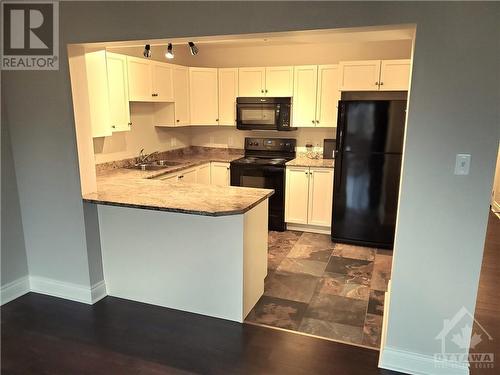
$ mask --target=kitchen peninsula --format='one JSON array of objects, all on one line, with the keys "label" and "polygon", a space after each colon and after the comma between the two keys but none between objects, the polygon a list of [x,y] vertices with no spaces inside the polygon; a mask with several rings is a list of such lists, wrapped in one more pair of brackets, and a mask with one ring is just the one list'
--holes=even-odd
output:
[{"label": "kitchen peninsula", "polygon": [[196,166],[225,161],[240,156],[224,155],[215,156],[210,154],[185,156],[171,161],[175,166],[146,171],[125,167],[106,169],[98,168],[97,181],[97,191],[83,195],[84,201],[98,205],[104,278],[108,295],[149,303],[166,307],[242,322],[264,292],[264,279],[267,273],[268,198],[273,194],[272,190],[211,185],[161,178],[173,174],[179,174]]}]

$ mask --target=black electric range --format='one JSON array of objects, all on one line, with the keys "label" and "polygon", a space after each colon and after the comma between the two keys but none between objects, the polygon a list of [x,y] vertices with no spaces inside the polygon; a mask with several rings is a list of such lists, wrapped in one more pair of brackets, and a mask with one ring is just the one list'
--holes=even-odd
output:
[{"label": "black electric range", "polygon": [[269,198],[269,215],[268,226],[270,230],[283,231],[286,229],[284,217],[285,201],[285,166],[286,162],[295,158],[295,154],[296,140],[287,138],[253,138],[247,137],[245,140],[245,156],[230,163],[231,173],[231,186],[239,186],[261,188],[274,189],[275,193]]}]

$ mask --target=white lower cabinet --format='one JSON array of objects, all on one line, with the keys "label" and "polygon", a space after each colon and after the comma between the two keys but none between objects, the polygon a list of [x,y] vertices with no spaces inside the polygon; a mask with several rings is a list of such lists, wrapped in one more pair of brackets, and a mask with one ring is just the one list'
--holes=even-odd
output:
[{"label": "white lower cabinet", "polygon": [[208,163],[198,167],[197,172],[197,183],[203,184],[207,184],[207,185],[211,183],[211,167],[210,163]]},{"label": "white lower cabinet", "polygon": [[197,168],[191,168],[179,172],[178,178],[180,182],[181,181],[191,183],[197,183]]},{"label": "white lower cabinet", "polygon": [[311,168],[309,172],[309,182],[308,217],[308,224],[322,226],[331,226],[333,190],[333,169],[319,168],[315,169]]},{"label": "white lower cabinet", "polygon": [[285,221],[288,223],[328,227],[331,225],[333,186],[333,169],[327,168],[291,167],[287,167],[286,172],[286,184]]},{"label": "white lower cabinet", "polygon": [[211,162],[211,185],[227,186],[231,185],[230,184],[230,164],[222,162]]},{"label": "white lower cabinet", "polygon": [[213,162],[215,163],[208,163],[195,167],[185,169],[178,172],[165,174],[156,178],[160,180],[179,181],[191,183],[205,184],[207,185],[212,184],[225,186],[229,186],[229,163]]}]

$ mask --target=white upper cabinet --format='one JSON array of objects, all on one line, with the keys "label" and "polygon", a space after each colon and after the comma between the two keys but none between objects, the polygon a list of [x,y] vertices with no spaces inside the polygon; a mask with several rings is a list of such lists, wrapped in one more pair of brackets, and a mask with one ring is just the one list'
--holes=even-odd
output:
[{"label": "white upper cabinet", "polygon": [[173,80],[174,98],[175,126],[184,126],[189,125],[190,121],[189,93],[189,71],[187,67],[181,66],[173,66]]},{"label": "white upper cabinet", "polygon": [[152,82],[152,66],[149,61],[143,59],[127,56],[128,75],[129,91],[129,97],[130,101],[152,101],[153,97]]},{"label": "white upper cabinet", "polygon": [[169,64],[157,62],[152,62],[152,90],[153,100],[155,101],[174,102],[173,74],[173,70],[171,65]]},{"label": "white upper cabinet", "polygon": [[275,67],[261,67],[239,68],[239,97],[260,97],[264,96],[275,97],[291,97],[293,94],[293,66],[279,66]]},{"label": "white upper cabinet", "polygon": [[320,65],[318,68],[318,75],[316,107],[316,127],[336,127],[337,125],[338,102],[341,97],[341,93],[338,88],[339,80],[339,69],[338,65]]},{"label": "white upper cabinet", "polygon": [[73,91],[74,101],[78,103],[75,106],[75,112],[79,110],[83,114],[89,114],[85,117],[90,124],[92,137],[102,137],[112,135],[109,107],[108,85],[107,78],[106,55],[105,51],[98,51],[85,54],[85,62],[82,68],[85,72],[86,80],[80,89]]},{"label": "white upper cabinet", "polygon": [[126,56],[118,54],[106,52],[107,79],[108,87],[109,109],[110,123],[113,132],[118,131],[129,131],[131,126],[130,117],[128,86],[127,60]]},{"label": "white upper cabinet", "polygon": [[293,126],[298,127],[314,127],[316,124],[316,106],[317,84],[317,78],[318,66],[314,65],[307,65],[303,66],[294,66],[294,83],[293,106]]},{"label": "white upper cabinet", "polygon": [[222,68],[218,70],[218,96],[219,120],[217,124],[227,126],[235,126],[236,122],[236,99],[238,95],[238,68]]},{"label": "white upper cabinet", "polygon": [[250,68],[239,68],[239,88],[238,92],[240,97],[254,97],[265,96],[265,80],[266,68],[262,67],[254,67]]},{"label": "white upper cabinet", "polygon": [[217,68],[189,68],[190,98],[190,111],[191,125],[218,125],[218,83]]},{"label": "white upper cabinet", "polygon": [[308,214],[308,224],[328,227],[331,226],[332,212],[333,186],[333,169],[321,168],[311,168],[309,172],[309,191]]},{"label": "white upper cabinet", "polygon": [[128,56],[127,57],[129,92],[129,97],[130,101],[165,102],[173,102],[173,89],[172,66],[169,64]]},{"label": "white upper cabinet", "polygon": [[356,61],[340,62],[340,68],[341,72],[340,89],[342,91],[371,91],[378,90],[379,85],[380,67],[380,60],[367,60],[363,61]]},{"label": "white upper cabinet", "polygon": [[405,60],[381,60],[380,81],[380,90],[385,91],[403,91],[408,90],[409,86],[410,73],[411,65],[411,59]]},{"label": "white upper cabinet", "polygon": [[289,97],[293,96],[293,89],[294,73],[293,66],[280,66],[276,67],[266,67],[265,72],[265,88],[264,90],[265,96],[274,97]]},{"label": "white upper cabinet", "polygon": [[404,91],[408,90],[411,65],[411,60],[407,59],[399,60],[378,60],[356,61],[340,62],[340,91]]}]

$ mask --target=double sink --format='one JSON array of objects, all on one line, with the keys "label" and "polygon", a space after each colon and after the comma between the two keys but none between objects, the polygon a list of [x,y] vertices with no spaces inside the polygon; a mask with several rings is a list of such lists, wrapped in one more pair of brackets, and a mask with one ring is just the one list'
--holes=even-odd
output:
[{"label": "double sink", "polygon": [[145,171],[152,171],[159,170],[172,167],[181,165],[186,163],[183,162],[167,160],[160,160],[156,161],[142,163],[139,163],[132,166],[129,168],[136,169],[137,169]]}]

